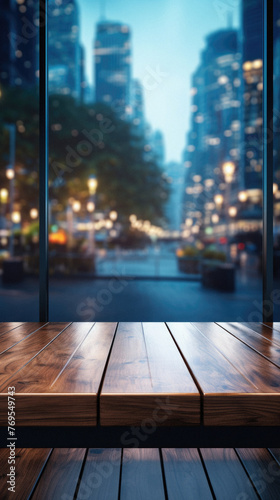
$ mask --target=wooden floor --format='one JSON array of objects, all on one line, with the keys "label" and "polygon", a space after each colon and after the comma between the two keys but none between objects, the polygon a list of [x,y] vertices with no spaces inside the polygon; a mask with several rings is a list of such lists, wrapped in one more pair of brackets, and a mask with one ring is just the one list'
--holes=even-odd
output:
[{"label": "wooden floor", "polygon": [[97,323],[1,323],[0,328],[0,426],[7,426],[7,405],[9,388],[15,388],[16,426],[89,426],[144,425],[148,427],[177,425],[232,426],[252,425],[279,426],[280,420],[280,324],[266,325],[255,323]]},{"label": "wooden floor", "polygon": [[8,454],[7,449],[0,449],[0,482],[1,500],[75,500],[187,500],[258,500],[280,500],[280,449],[165,449],[78,449],[68,448],[40,449],[18,449],[16,453],[16,486],[15,493],[7,492]]}]

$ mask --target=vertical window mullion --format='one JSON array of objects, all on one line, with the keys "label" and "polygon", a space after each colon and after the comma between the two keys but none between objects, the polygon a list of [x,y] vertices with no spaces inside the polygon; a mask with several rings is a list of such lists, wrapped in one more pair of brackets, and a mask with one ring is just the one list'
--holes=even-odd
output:
[{"label": "vertical window mullion", "polygon": [[39,183],[39,232],[40,244],[39,285],[39,317],[41,322],[47,322],[49,319],[49,270],[48,247],[48,161],[48,0],[40,0],[40,19],[39,38],[40,46],[39,59],[40,77],[39,81],[40,105],[40,135],[39,174],[40,178]]}]

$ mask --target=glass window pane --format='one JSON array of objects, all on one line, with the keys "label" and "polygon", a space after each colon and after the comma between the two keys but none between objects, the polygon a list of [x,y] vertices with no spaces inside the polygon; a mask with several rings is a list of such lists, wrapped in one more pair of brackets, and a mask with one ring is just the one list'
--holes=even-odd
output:
[{"label": "glass window pane", "polygon": [[88,0],[49,0],[50,164],[51,186],[50,192],[51,312],[51,320],[102,320],[249,320],[260,316],[262,291],[261,259],[262,233],[262,1],[221,2],[173,0],[127,0],[93,2]]},{"label": "glass window pane", "polygon": [[0,317],[1,321],[38,321],[38,250],[39,233],[38,210],[38,145],[39,107],[38,102],[39,62],[38,56],[39,48],[39,0],[2,0],[0,6],[1,22],[0,43],[1,47],[0,66],[0,163],[0,267],[1,277],[0,284],[1,302]]}]

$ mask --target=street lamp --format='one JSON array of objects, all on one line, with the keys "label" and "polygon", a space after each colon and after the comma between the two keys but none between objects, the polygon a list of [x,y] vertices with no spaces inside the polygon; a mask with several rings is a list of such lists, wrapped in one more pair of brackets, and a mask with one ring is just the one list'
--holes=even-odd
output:
[{"label": "street lamp", "polygon": [[228,212],[230,216],[231,217],[235,217],[237,214],[237,208],[235,206],[231,206],[230,208],[229,206]]},{"label": "street lamp", "polygon": [[6,170],[6,175],[7,179],[12,180],[14,179],[15,175],[14,168],[13,168],[10,166],[8,166]]},{"label": "street lamp", "polygon": [[112,221],[116,221],[118,217],[118,213],[117,212],[113,210],[113,211],[110,212],[109,216]]},{"label": "street lamp", "polygon": [[224,200],[224,199],[223,195],[219,194],[218,194],[214,196],[214,201],[217,206],[221,206],[223,204]]},{"label": "street lamp", "polygon": [[245,203],[248,199],[248,193],[245,191],[241,191],[240,193],[239,191],[238,197],[239,201],[243,203]]},{"label": "street lamp", "polygon": [[76,200],[74,200],[72,206],[73,212],[78,213],[81,209],[81,205],[80,201]]},{"label": "street lamp", "polygon": [[21,221],[21,215],[19,211],[13,211],[11,215],[11,219],[14,224],[19,224]]},{"label": "street lamp", "polygon": [[89,213],[93,213],[95,209],[95,206],[94,202],[90,201],[87,204],[87,210]]},{"label": "street lamp", "polygon": [[278,184],[277,183],[273,183],[273,194],[276,195],[278,191]]},{"label": "street lamp", "polygon": [[0,190],[0,195],[1,203],[5,204],[7,203],[9,194],[7,189],[4,188]]},{"label": "street lamp", "polygon": [[35,220],[36,219],[38,218],[38,212],[37,208],[32,208],[30,211],[30,215],[31,219]]},{"label": "street lamp", "polygon": [[232,182],[235,171],[235,164],[231,161],[227,161],[222,165],[222,169],[225,179],[226,183],[230,183]]},{"label": "street lamp", "polygon": [[219,215],[217,214],[213,214],[212,216],[212,220],[213,224],[217,224],[219,221]]},{"label": "street lamp", "polygon": [[93,175],[89,177],[88,182],[88,187],[90,195],[95,195],[97,189],[98,183],[98,182],[95,176]]}]

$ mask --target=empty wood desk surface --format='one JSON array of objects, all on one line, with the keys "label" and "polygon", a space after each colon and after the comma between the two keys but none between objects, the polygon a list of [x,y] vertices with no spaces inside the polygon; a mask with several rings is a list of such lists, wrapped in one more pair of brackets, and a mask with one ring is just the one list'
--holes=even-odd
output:
[{"label": "empty wood desk surface", "polygon": [[266,325],[254,323],[48,323],[1,323],[0,328],[0,426],[7,426],[7,404],[9,387],[15,387],[16,426],[97,426],[144,425],[148,427],[177,425],[232,426],[254,425],[275,426],[280,423],[280,324]]}]

